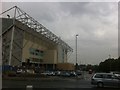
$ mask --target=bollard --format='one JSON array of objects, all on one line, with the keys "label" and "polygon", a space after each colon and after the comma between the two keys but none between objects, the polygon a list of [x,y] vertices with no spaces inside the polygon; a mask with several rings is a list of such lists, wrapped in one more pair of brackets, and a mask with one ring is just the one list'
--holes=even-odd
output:
[{"label": "bollard", "polygon": [[26,90],[33,90],[33,86],[31,85],[27,85],[26,88]]}]

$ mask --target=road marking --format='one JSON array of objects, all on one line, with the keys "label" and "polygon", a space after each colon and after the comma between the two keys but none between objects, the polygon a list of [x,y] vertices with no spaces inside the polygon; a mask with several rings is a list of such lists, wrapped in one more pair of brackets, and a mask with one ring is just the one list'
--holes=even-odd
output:
[{"label": "road marking", "polygon": [[26,90],[32,90],[33,89],[33,85],[27,85],[26,88]]}]

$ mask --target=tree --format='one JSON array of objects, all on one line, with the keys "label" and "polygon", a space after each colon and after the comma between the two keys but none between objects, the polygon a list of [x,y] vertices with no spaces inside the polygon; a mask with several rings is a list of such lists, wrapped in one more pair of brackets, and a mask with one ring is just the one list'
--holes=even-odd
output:
[{"label": "tree", "polygon": [[105,72],[116,71],[120,71],[120,57],[117,59],[111,58],[107,59],[103,62],[100,62],[99,67],[98,65],[98,70],[96,71]]}]

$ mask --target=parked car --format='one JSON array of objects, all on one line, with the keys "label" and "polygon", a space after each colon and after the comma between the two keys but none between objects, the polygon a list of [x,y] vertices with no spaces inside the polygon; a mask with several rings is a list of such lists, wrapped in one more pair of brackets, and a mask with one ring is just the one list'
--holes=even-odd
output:
[{"label": "parked car", "polygon": [[70,74],[71,78],[72,77],[78,76],[77,75],[75,71],[71,71]]},{"label": "parked car", "polygon": [[78,70],[80,71],[76,71],[76,74],[79,75],[77,76],[82,75],[82,71]]},{"label": "parked car", "polygon": [[50,74],[48,73],[50,72],[44,71],[46,72],[42,72],[41,75],[45,75],[45,76]]},{"label": "parked car", "polygon": [[111,73],[119,77],[120,77],[120,72],[113,71],[115,72],[109,72]]},{"label": "parked car", "polygon": [[110,86],[115,87],[120,87],[120,78],[119,78],[115,75],[111,73],[96,73],[92,76],[91,81],[92,86],[93,85],[97,85],[97,87],[102,87],[107,86],[112,87]]},{"label": "parked car", "polygon": [[53,71],[49,71],[49,75],[51,76],[55,76],[55,72]]},{"label": "parked car", "polygon": [[30,69],[28,69],[27,68],[26,73],[32,74],[35,74],[34,70]]},{"label": "parked car", "polygon": [[66,77],[70,77],[70,73],[66,71],[62,71],[61,74],[61,76]]},{"label": "parked car", "polygon": [[42,73],[41,74],[41,75],[50,76],[54,76],[56,74],[52,71],[46,71]]},{"label": "parked car", "polygon": [[90,68],[88,72],[90,73],[88,74],[92,74],[92,72],[93,72]]},{"label": "parked car", "polygon": [[55,71],[55,75],[58,76],[62,75],[61,74],[61,71]]},{"label": "parked car", "polygon": [[26,73],[26,71],[22,69],[19,69],[15,72],[18,74]]}]

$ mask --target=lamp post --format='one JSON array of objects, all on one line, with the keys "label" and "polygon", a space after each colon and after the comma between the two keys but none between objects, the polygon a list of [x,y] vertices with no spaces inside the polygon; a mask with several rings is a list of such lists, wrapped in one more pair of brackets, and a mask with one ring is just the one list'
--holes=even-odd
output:
[{"label": "lamp post", "polygon": [[109,71],[111,71],[111,55],[109,54],[110,65],[109,68],[110,68]]},{"label": "lamp post", "polygon": [[75,37],[76,39],[76,71],[78,69],[77,58],[77,39],[78,35],[77,33]]}]

